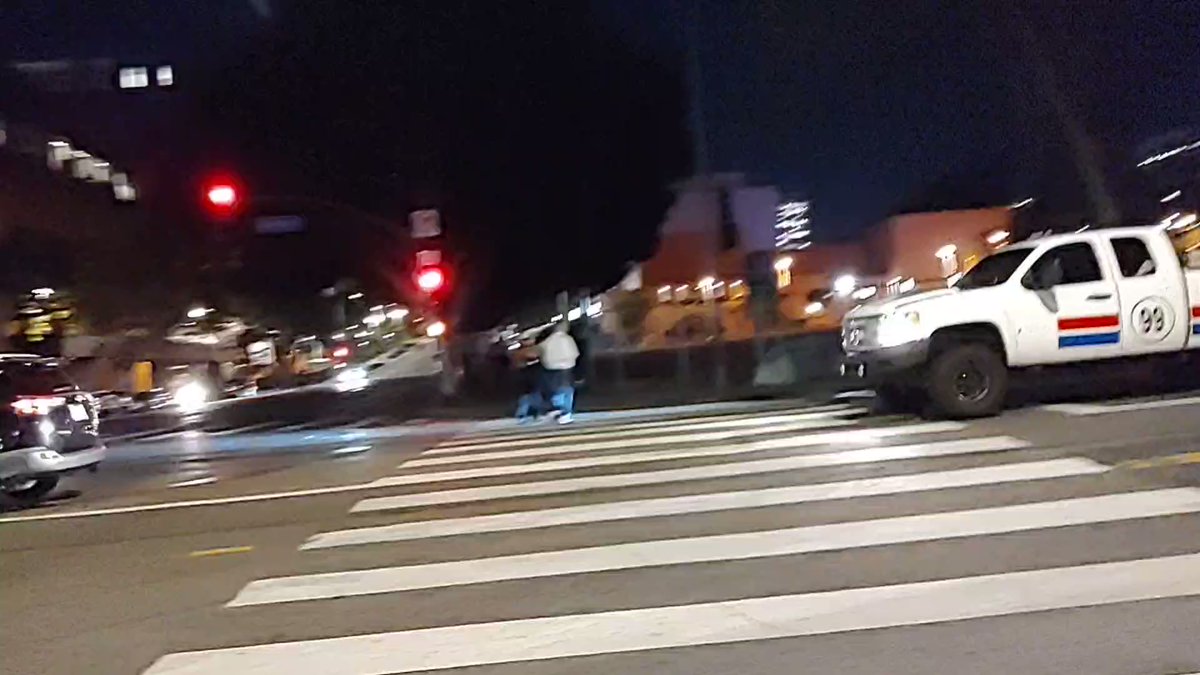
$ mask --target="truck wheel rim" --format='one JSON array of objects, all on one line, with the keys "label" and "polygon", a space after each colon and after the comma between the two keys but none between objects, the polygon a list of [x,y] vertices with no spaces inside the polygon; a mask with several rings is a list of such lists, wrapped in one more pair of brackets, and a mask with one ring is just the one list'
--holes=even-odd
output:
[{"label": "truck wheel rim", "polygon": [[958,368],[955,378],[955,392],[960,400],[969,401],[977,401],[985,397],[990,389],[990,379],[984,371],[973,359],[968,359]]}]

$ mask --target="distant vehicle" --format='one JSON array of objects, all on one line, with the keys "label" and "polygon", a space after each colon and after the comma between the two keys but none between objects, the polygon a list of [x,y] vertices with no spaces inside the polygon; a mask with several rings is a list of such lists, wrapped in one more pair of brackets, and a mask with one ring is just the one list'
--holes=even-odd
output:
[{"label": "distant vehicle", "polygon": [[166,408],[172,404],[174,400],[172,393],[163,388],[157,388],[133,394],[131,398],[130,410],[136,412],[144,412],[160,410]]},{"label": "distant vehicle", "polygon": [[106,449],[99,437],[99,411],[96,401],[90,394],[80,391],[54,360],[26,354],[0,354],[0,500],[12,506],[29,507],[44,499],[56,486],[63,475],[83,469],[94,469],[105,457]]},{"label": "distant vehicle", "polygon": [[972,417],[996,414],[1002,409],[1011,369],[1059,364],[1090,365],[1102,360],[1159,355],[1200,356],[1200,271],[1192,245],[1161,226],[1096,229],[1077,233],[1036,238],[1008,246],[979,262],[950,288],[889,298],[865,304],[849,312],[843,321],[842,338],[846,371],[872,380],[880,397],[903,404],[927,397],[934,412],[950,417]]},{"label": "distant vehicle", "polygon": [[109,390],[93,392],[92,396],[96,399],[100,415],[103,417],[125,413],[131,411],[134,403],[133,397],[126,392]]},{"label": "distant vehicle", "polygon": [[251,379],[245,380],[231,380],[225,383],[222,388],[222,393],[225,398],[249,398],[257,395],[258,391],[258,386],[257,382]]}]

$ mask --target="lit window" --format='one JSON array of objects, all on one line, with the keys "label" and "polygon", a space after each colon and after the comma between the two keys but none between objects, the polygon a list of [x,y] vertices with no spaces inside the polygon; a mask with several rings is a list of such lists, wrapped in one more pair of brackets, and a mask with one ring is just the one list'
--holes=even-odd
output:
[{"label": "lit window", "polygon": [[171,65],[157,66],[156,73],[156,79],[158,86],[163,87],[173,86],[174,82],[173,69]]},{"label": "lit window", "polygon": [[126,67],[119,70],[119,85],[121,89],[142,88],[149,86],[148,71],[147,67]]}]

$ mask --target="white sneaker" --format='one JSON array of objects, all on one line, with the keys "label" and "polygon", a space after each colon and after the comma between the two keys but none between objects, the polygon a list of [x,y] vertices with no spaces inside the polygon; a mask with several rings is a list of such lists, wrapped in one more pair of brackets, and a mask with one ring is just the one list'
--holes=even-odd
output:
[{"label": "white sneaker", "polygon": [[564,413],[558,416],[557,421],[560,424],[567,424],[573,422],[573,417],[571,413]]}]

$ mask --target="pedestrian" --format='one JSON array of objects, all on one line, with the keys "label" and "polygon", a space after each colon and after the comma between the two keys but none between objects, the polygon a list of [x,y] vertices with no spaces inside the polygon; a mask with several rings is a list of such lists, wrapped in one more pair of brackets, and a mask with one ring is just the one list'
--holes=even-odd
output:
[{"label": "pedestrian", "polygon": [[558,423],[563,424],[570,423],[573,419],[574,398],[573,371],[579,356],[579,351],[576,343],[569,333],[569,324],[565,321],[556,326],[553,332],[538,347],[539,359],[546,376],[546,390],[549,394],[552,407],[558,412]]},{"label": "pedestrian", "polygon": [[545,400],[542,394],[543,386],[543,377],[537,351],[532,342],[526,342],[513,352],[512,362],[517,374],[517,382],[520,391],[517,406],[516,415],[518,422],[523,424],[534,421],[545,409]]}]

